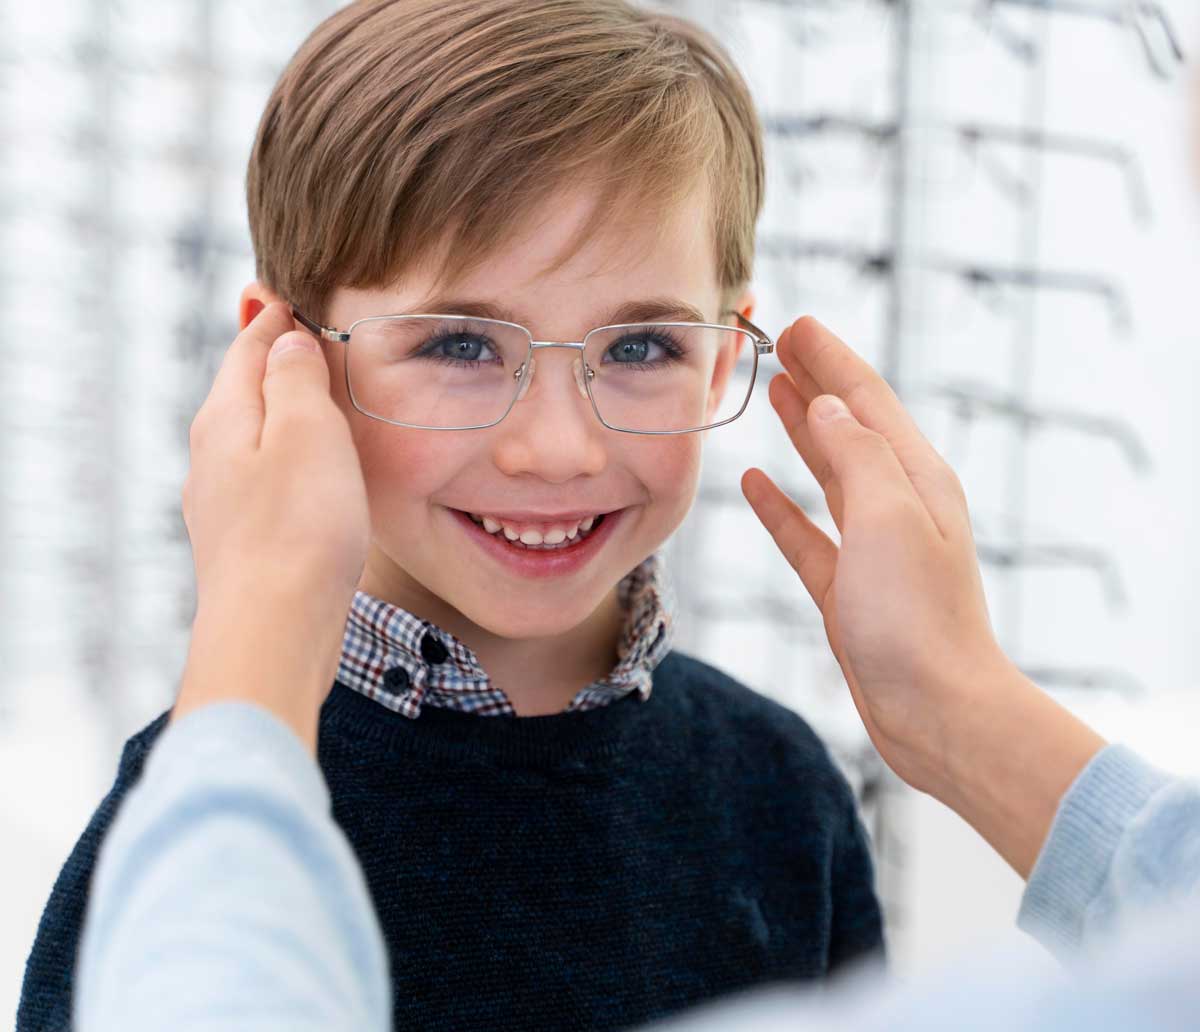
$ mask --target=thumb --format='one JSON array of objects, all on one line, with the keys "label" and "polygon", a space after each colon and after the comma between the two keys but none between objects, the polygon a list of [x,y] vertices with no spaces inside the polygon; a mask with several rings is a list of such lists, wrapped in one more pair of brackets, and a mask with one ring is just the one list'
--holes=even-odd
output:
[{"label": "thumb", "polygon": [[319,345],[315,337],[309,332],[298,330],[292,330],[282,334],[276,338],[270,349],[268,357],[268,362],[280,362],[284,356],[295,350],[307,351],[319,355]]},{"label": "thumb", "polygon": [[268,354],[263,386],[265,414],[263,436],[270,436],[272,425],[287,425],[294,431],[299,420],[312,418],[320,409],[321,400],[329,401],[330,382],[328,369],[318,341],[309,332],[294,330],[283,334],[274,341]]},{"label": "thumb", "polygon": [[861,424],[842,400],[832,395],[821,395],[814,399],[807,411],[807,424],[813,444],[830,468],[842,491],[845,520],[851,511],[862,512],[896,500],[896,496],[911,496],[912,501],[919,501],[912,484],[887,439]]}]

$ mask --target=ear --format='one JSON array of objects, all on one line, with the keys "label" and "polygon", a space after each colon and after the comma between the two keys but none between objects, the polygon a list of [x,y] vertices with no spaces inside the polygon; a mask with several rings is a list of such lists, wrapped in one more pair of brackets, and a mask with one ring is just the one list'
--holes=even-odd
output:
[{"label": "ear", "polygon": [[267,305],[283,300],[273,291],[256,280],[248,284],[241,293],[239,301],[238,314],[239,329],[244,329]]},{"label": "ear", "polygon": [[[722,350],[715,361],[708,397],[708,402],[705,419],[710,420],[719,409],[727,389],[731,375],[744,348],[750,344],[745,334],[738,334],[735,344]],[[731,312],[735,311],[747,319],[751,318],[756,302],[755,294],[747,288],[738,294],[732,302],[723,309]],[[719,321],[724,323],[737,324],[732,316],[722,317]]]},{"label": "ear", "polygon": [[744,318],[749,320],[753,318],[753,313],[756,306],[756,295],[751,289],[744,289],[737,297],[732,304],[728,306],[730,310],[739,312]]}]

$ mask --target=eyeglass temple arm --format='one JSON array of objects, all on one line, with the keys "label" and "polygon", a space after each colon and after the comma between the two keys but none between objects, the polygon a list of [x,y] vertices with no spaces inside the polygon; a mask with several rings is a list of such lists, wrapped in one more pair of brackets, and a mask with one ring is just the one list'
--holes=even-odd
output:
[{"label": "eyeglass temple arm", "polygon": [[758,327],[740,312],[736,310],[729,310],[721,314],[736,316],[743,329],[749,330],[756,338],[754,347],[759,355],[774,353],[774,344],[765,332]]},{"label": "eyeglass temple arm", "polygon": [[331,328],[321,326],[304,315],[294,306],[290,306],[294,318],[302,325],[321,339],[344,343],[348,341],[350,336],[348,333]]}]

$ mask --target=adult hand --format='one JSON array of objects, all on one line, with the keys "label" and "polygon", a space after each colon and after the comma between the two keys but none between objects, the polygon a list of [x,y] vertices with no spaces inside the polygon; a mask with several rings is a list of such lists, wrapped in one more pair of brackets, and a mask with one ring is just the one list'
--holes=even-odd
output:
[{"label": "adult hand", "polygon": [[243,329],[230,348],[190,432],[191,468],[183,489],[183,513],[193,551],[198,603],[188,664],[174,717],[216,699],[242,698],[262,704],[290,723],[310,746],[315,742],[316,715],[336,672],[347,612],[365,562],[370,530],[365,484],[347,420],[330,396],[328,371],[315,337],[295,327],[287,305],[269,304]]},{"label": "adult hand", "polygon": [[861,358],[813,318],[803,318],[779,338],[777,351],[786,371],[773,378],[768,394],[796,449],[820,484],[841,539],[837,546],[761,470],[749,469],[741,479],[744,495],[821,610],[827,635],[866,729],[886,762],[908,783],[941,799],[971,821],[1023,875],[1031,866],[1063,791],[1103,742],[1028,681],[1002,651],[990,626],[965,496],[959,478],[924,437],[887,383]]}]

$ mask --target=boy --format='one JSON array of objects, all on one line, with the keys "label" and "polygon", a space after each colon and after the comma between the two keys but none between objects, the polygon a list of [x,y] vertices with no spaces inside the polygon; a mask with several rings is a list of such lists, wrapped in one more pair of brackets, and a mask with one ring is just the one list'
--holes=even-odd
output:
[{"label": "boy", "polygon": [[[242,292],[241,325],[278,299],[322,339],[335,399],[346,414],[365,476],[373,538],[347,623],[337,678],[320,716],[319,757],[337,819],[361,862],[389,950],[397,1028],[625,1028],[728,991],[775,979],[817,978],[882,944],[869,855],[848,787],[805,722],[714,669],[670,649],[673,611],[657,553],[694,501],[702,436],[728,395],[737,343],[713,351],[698,400],[664,388],[683,370],[690,323],[751,326],[750,264],[763,184],[760,128],[745,86],[716,43],[689,25],[609,0],[373,0],[346,6],[317,28],[282,74],[261,121],[246,180],[258,279]],[[116,782],[67,862],[46,909],[27,969],[17,1029],[62,1028],[69,1019],[74,953],[96,848],[170,712],[127,742]]]}]

